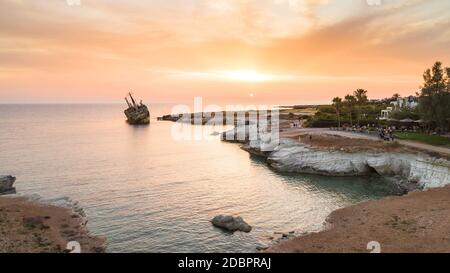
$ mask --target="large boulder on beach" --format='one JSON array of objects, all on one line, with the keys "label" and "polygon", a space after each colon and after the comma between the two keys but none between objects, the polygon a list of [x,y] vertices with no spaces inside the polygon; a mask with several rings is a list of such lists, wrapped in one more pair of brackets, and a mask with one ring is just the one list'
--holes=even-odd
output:
[{"label": "large boulder on beach", "polygon": [[211,220],[211,223],[215,226],[232,232],[236,231],[249,232],[252,230],[252,227],[243,220],[243,218],[230,216],[218,215]]},{"label": "large boulder on beach", "polygon": [[17,178],[10,175],[2,175],[4,176],[0,176],[0,195],[2,194],[6,194],[15,193],[15,189],[13,186],[14,183],[16,179]]}]

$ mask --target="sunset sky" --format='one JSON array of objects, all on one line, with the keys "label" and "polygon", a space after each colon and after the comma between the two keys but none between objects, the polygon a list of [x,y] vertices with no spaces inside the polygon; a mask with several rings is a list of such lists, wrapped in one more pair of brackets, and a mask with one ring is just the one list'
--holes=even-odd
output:
[{"label": "sunset sky", "polygon": [[424,70],[438,60],[450,66],[450,0],[381,0],[381,5],[369,5],[373,0],[113,0],[80,0],[80,5],[68,5],[77,0],[0,0],[0,103],[17,102],[103,102],[121,101],[129,89],[148,102],[178,102],[191,101],[194,96],[203,96],[206,101],[213,103],[328,103],[333,96],[342,96],[358,87],[367,89],[371,98],[385,97],[397,92],[403,95],[412,94],[418,90]]}]

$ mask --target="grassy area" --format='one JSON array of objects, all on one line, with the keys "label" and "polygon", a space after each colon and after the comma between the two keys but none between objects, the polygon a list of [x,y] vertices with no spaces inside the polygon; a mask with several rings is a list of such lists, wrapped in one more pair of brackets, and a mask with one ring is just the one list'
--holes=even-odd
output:
[{"label": "grassy area", "polygon": [[411,140],[433,145],[444,146],[450,147],[450,138],[440,136],[436,136],[420,133],[400,133],[400,132],[395,134],[398,139],[407,140]]},{"label": "grassy area", "polygon": [[307,108],[303,109],[282,109],[281,108],[280,113],[286,113],[303,114],[313,114],[317,113],[318,109],[316,108]]}]

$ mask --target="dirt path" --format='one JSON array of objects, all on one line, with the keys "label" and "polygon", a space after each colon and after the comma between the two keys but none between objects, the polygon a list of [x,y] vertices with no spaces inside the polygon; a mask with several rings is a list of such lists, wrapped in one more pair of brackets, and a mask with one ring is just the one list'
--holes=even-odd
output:
[{"label": "dirt path", "polygon": [[[343,131],[336,131],[330,130],[326,128],[305,128],[301,129],[297,128],[286,129],[280,133],[280,137],[294,138],[303,134],[310,134],[331,135],[344,137],[354,139],[363,139],[375,141],[381,141],[378,137],[370,135],[356,133]],[[406,140],[397,140],[398,143],[402,145],[410,148],[419,149],[427,152],[438,153],[450,156],[450,149],[445,147],[436,146],[418,142]]]},{"label": "dirt path", "polygon": [[418,142],[405,140],[399,140],[399,143],[406,146],[419,149],[424,150],[431,152],[441,153],[446,155],[450,155],[450,149],[445,147],[435,146]]},{"label": "dirt path", "polygon": [[[412,148],[420,149],[425,151],[445,154],[446,155],[450,155],[450,149],[445,147],[436,146],[418,142],[406,140],[397,140],[398,143],[405,146]],[[326,130],[323,133],[342,136],[345,137],[353,138],[357,138],[373,140],[379,140],[379,138],[374,136],[367,135],[349,132]]]}]

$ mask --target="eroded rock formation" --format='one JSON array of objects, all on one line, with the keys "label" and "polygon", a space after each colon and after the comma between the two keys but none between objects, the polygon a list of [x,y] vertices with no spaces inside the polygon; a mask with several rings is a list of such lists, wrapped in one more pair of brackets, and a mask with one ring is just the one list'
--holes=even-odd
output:
[{"label": "eroded rock formation", "polygon": [[290,172],[297,172],[339,176],[365,175],[373,173],[387,177],[397,177],[405,180],[410,183],[416,184],[421,188],[432,188],[444,186],[450,183],[450,162],[442,158],[436,158],[424,155],[398,153],[394,152],[376,153],[363,152],[359,153],[351,153],[335,151],[321,151],[312,149],[305,146],[298,142],[290,140],[282,140],[280,144],[268,157],[268,164],[281,171]]},{"label": "eroded rock formation", "polygon": [[[363,151],[359,152],[350,152],[338,150],[323,150],[311,147],[292,139],[280,139],[279,144],[272,150],[264,149],[265,141],[257,140],[247,140],[243,137],[238,141],[232,137],[227,137],[233,142],[243,143],[242,148],[252,154],[265,157],[267,158],[267,163],[272,167],[283,172],[293,172],[337,176],[353,176],[374,174],[386,177],[392,177],[406,190],[434,188],[450,184],[450,162],[444,158],[438,158],[422,153],[388,151],[380,152]],[[245,136],[245,130],[236,128],[222,135],[227,135],[235,136],[240,133]],[[226,140],[224,136],[222,139]]]}]

